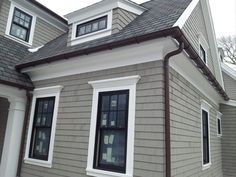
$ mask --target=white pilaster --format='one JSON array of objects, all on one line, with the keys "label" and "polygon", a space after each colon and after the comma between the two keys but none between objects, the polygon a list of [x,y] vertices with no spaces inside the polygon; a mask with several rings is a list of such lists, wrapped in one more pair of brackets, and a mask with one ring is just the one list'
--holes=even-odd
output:
[{"label": "white pilaster", "polygon": [[18,162],[20,150],[21,141],[21,137],[23,128],[25,112],[25,106],[26,98],[17,97],[13,97],[11,96],[10,98],[8,97],[10,103],[10,107],[8,117],[5,139],[3,150],[1,163],[0,170],[0,177],[16,177]]}]

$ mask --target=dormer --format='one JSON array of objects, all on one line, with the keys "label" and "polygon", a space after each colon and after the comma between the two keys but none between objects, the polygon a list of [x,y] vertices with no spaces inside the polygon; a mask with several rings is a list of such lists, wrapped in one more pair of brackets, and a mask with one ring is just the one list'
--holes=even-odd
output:
[{"label": "dormer", "polygon": [[131,22],[138,16],[142,14],[146,9],[143,7],[129,0],[104,0],[97,3],[87,7],[71,13],[65,16],[68,20],[69,25],[68,46],[75,45],[110,35],[118,32],[121,30]]}]

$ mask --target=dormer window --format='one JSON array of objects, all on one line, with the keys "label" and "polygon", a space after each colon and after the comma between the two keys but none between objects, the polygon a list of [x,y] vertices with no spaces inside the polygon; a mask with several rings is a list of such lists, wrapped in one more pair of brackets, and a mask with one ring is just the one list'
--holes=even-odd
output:
[{"label": "dormer window", "polygon": [[103,16],[103,17],[97,19],[81,24],[77,25],[76,37],[78,37],[88,34],[102,30],[106,29],[107,27],[107,16]]},{"label": "dormer window", "polygon": [[9,12],[7,24],[5,34],[5,36],[17,42],[27,46],[27,47],[31,47],[33,43],[33,39],[35,28],[36,22],[36,18],[37,18],[36,14],[30,11],[19,4],[13,1],[12,0]]},{"label": "dormer window", "polygon": [[207,41],[202,33],[200,33],[199,35],[198,33],[199,47],[199,55],[200,57],[207,66],[208,64],[208,54],[209,46]]},{"label": "dormer window", "polygon": [[15,37],[24,41],[29,42],[30,31],[32,20],[32,16],[24,12],[17,8],[15,8],[14,11],[12,22],[10,33],[10,35],[14,36]]}]

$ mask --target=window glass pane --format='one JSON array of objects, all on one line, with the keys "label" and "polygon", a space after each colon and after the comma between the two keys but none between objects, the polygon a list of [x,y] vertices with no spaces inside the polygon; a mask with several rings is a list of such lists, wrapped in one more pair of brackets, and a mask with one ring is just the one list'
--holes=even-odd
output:
[{"label": "window glass pane", "polygon": [[20,20],[18,17],[14,17],[14,22],[19,23],[19,19]]},{"label": "window glass pane", "polygon": [[106,28],[106,19],[104,19],[100,21],[99,24],[99,29],[103,29]]},{"label": "window glass pane", "polygon": [[107,96],[103,96],[102,99],[102,111],[108,111],[109,109],[109,98],[111,97]]},{"label": "window glass pane", "polygon": [[203,163],[205,164],[209,163],[209,152],[210,154],[209,149],[209,134],[208,123],[209,125],[208,118],[208,113],[206,111],[202,110],[202,126],[203,136],[202,134],[203,138]]},{"label": "window glass pane", "polygon": [[104,130],[103,132],[102,130],[101,141],[101,151],[99,159],[101,164],[113,165],[123,167],[125,162],[125,148],[126,142],[125,133],[121,131],[114,131]]},{"label": "window glass pane", "polygon": [[98,29],[98,22],[94,22],[96,23],[93,23],[92,27],[92,31],[97,31]]},{"label": "window glass pane", "polygon": [[126,119],[125,121],[126,117],[126,111],[118,111],[117,118],[117,127],[120,128],[124,128],[126,124]]},{"label": "window glass pane", "polygon": [[127,105],[126,102],[127,104],[127,95],[125,94],[121,95],[119,95],[119,101],[118,106],[118,110],[125,110]]},{"label": "window glass pane", "polygon": [[218,119],[218,133],[220,136],[221,132],[221,121],[222,120]]},{"label": "window glass pane", "polygon": [[27,28],[29,28],[30,24],[31,23],[25,22],[24,21],[24,26]]},{"label": "window glass pane", "polygon": [[206,63],[206,51],[202,48],[204,47],[200,46],[200,56],[202,60]]},{"label": "window glass pane", "polygon": [[118,96],[116,95],[112,95],[110,99],[111,99],[110,102],[110,110],[117,110],[117,106],[118,102],[117,104],[118,100],[117,101]]},{"label": "window glass pane", "polygon": [[35,142],[34,155],[47,156],[48,154],[49,145],[50,139],[50,129],[38,129],[36,132]]},{"label": "window glass pane", "polygon": [[12,24],[11,32],[10,33],[14,36],[19,38],[23,40],[27,40],[26,39],[27,30],[21,27],[14,24]]},{"label": "window glass pane", "polygon": [[79,35],[81,35],[85,34],[85,26],[81,27],[79,29]]},{"label": "window glass pane", "polygon": [[111,127],[115,127],[116,126],[117,116],[117,112],[110,112],[109,117],[109,126]]},{"label": "window glass pane", "polygon": [[25,19],[25,21],[30,23],[31,22],[31,18],[28,16],[26,16]]},{"label": "window glass pane", "polygon": [[92,28],[92,25],[90,24],[86,26],[86,33],[90,33]]},{"label": "window glass pane", "polygon": [[108,121],[109,113],[107,112],[102,112],[101,117],[101,126],[105,126],[106,127],[108,123]]},{"label": "window glass pane", "polygon": [[21,14],[20,13],[18,10],[15,10],[15,16],[20,17]]},{"label": "window glass pane", "polygon": [[20,19],[21,18],[23,21],[25,18],[25,14],[21,13]]},{"label": "window glass pane", "polygon": [[38,113],[42,113],[43,111],[43,101],[38,101],[38,105],[36,106],[38,106],[37,111]]}]

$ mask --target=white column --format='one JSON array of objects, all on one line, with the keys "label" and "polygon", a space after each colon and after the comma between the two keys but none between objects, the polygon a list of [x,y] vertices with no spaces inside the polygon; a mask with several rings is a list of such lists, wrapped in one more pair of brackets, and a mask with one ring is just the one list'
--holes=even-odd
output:
[{"label": "white column", "polygon": [[0,169],[0,177],[16,177],[19,155],[20,152],[21,138],[23,128],[25,112],[25,104],[26,100],[22,98],[9,98],[10,106],[8,118],[4,145],[3,149],[2,158]]}]

